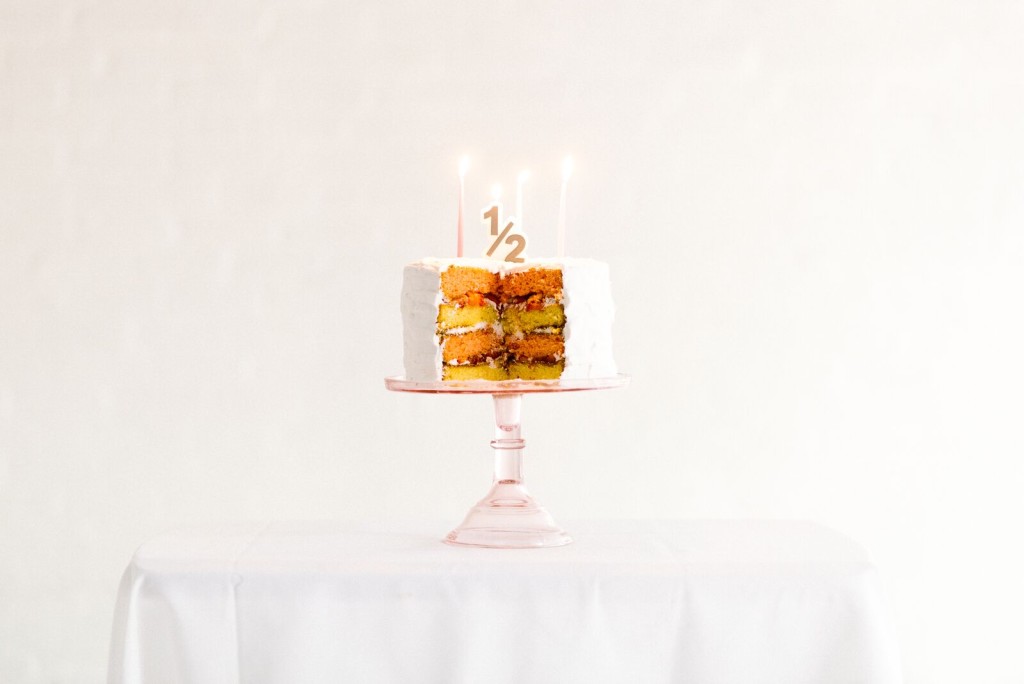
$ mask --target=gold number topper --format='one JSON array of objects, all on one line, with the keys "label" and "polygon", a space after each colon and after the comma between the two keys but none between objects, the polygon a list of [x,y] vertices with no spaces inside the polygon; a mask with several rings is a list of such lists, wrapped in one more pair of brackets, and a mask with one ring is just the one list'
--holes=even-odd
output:
[{"label": "gold number topper", "polygon": [[526,248],[526,238],[521,234],[511,232],[514,227],[514,221],[509,221],[505,227],[499,231],[500,219],[498,205],[494,205],[483,214],[483,219],[490,219],[490,234],[497,237],[492,243],[486,254],[490,258],[502,243],[516,246],[505,256],[504,261],[515,263],[523,263],[525,259],[519,256]]}]

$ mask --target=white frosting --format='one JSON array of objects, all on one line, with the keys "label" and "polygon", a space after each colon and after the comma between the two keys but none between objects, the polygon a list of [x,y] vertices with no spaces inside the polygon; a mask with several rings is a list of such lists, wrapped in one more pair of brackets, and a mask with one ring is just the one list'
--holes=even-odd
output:
[{"label": "white frosting", "polygon": [[478,268],[487,270],[493,273],[500,273],[506,271],[503,267],[506,263],[498,260],[485,258],[437,258],[429,257],[413,263],[409,266],[416,266],[434,271],[440,273],[446,270],[451,266],[456,265],[469,268]]},{"label": "white frosting", "polygon": [[565,350],[565,366],[561,377],[569,379],[611,377],[618,372],[613,358],[611,330],[615,312],[611,294],[608,264],[590,259],[564,259],[561,264],[563,284],[563,304],[566,322],[564,328]]},{"label": "white frosting", "polygon": [[442,359],[440,341],[436,333],[438,308],[442,301],[440,290],[440,274],[452,265],[481,268],[501,274],[536,268],[561,268],[563,283],[563,304],[566,320],[564,329],[565,347],[565,365],[562,378],[610,377],[618,372],[612,354],[611,331],[614,314],[614,305],[611,297],[608,264],[590,259],[568,258],[561,259],[549,258],[529,259],[522,265],[490,259],[458,258],[428,258],[405,266],[401,304],[404,327],[404,359],[406,378],[415,381],[436,381],[441,379]]},{"label": "white frosting", "polygon": [[436,333],[438,308],[442,300],[440,289],[440,270],[428,267],[420,262],[406,265],[403,274],[403,287],[401,299],[401,309],[403,320],[404,362],[406,378],[415,381],[437,381],[441,379],[442,356],[439,338]]}]

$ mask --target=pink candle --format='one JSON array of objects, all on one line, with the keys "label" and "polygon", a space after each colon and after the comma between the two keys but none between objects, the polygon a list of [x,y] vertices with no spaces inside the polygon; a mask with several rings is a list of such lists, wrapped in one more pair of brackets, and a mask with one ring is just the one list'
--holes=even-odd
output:
[{"label": "pink candle", "polygon": [[568,156],[563,160],[562,169],[562,178],[557,229],[557,257],[565,257],[566,225],[566,203],[567,185],[573,169],[573,165],[572,158]]},{"label": "pink candle", "polygon": [[463,257],[464,251],[464,178],[469,165],[469,157],[463,157],[460,162],[458,171],[460,187],[459,194],[458,218],[457,231],[457,257]]}]

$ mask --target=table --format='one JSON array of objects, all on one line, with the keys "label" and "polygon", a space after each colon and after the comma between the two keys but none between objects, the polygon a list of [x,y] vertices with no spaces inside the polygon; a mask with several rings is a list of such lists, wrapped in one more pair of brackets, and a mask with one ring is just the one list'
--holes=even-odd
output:
[{"label": "table", "polygon": [[212,526],[171,532],[142,545],[125,571],[118,596],[109,664],[110,684],[389,682],[546,682],[828,683],[876,684],[901,681],[898,649],[877,574],[861,547],[842,535],[811,523],[772,521],[616,521],[572,524],[575,544],[553,549],[501,550],[450,547],[439,542],[446,526],[423,524],[376,526],[336,523],[267,523]]}]

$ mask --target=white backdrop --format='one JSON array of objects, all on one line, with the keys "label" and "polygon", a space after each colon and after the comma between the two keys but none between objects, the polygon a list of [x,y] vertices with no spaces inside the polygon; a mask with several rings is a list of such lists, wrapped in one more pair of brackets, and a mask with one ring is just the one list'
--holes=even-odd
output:
[{"label": "white backdrop", "polygon": [[873,553],[892,600],[909,683],[1024,680],[1024,563],[1020,555],[1024,274],[1024,12],[1017,3],[824,2],[502,3],[243,2],[0,0],[0,681],[97,682],[103,678],[114,596],[120,572],[138,543],[174,525],[215,519],[434,518],[442,535],[487,488],[490,407],[484,398],[403,396],[384,392],[381,378],[401,370],[399,288],[405,261],[453,252],[459,155],[473,156],[467,191],[470,209],[483,207],[489,185],[531,168],[524,216],[534,255],[553,251],[560,157],[571,152],[578,168],[570,190],[569,250],[610,262],[618,305],[617,358],[635,382],[627,391],[526,399],[524,414],[530,487],[558,518],[783,517],[815,520],[851,534]]}]

